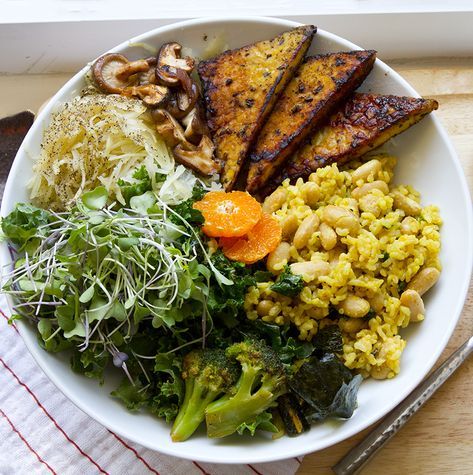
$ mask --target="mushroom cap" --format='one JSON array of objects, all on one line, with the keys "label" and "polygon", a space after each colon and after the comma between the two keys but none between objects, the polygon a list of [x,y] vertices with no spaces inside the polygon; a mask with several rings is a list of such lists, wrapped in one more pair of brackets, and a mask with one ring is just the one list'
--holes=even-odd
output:
[{"label": "mushroom cap", "polygon": [[116,53],[107,53],[96,60],[92,67],[92,72],[93,78],[96,84],[102,92],[119,94],[127,87],[137,81],[136,77],[131,77],[137,73],[147,71],[150,67],[146,60],[140,60],[131,62],[123,55]]},{"label": "mushroom cap", "polygon": [[180,70],[187,72],[193,71],[194,61],[191,57],[180,58],[180,52],[182,47],[179,43],[173,42],[162,44],[157,56],[157,62],[155,70],[157,78],[165,85],[172,86],[177,85],[180,81],[177,75],[177,71]]},{"label": "mushroom cap", "polygon": [[150,57],[145,59],[145,60],[149,66],[148,70],[141,73],[138,78],[138,85],[142,86],[152,84],[157,84],[155,71],[155,67],[157,63],[157,57]]}]

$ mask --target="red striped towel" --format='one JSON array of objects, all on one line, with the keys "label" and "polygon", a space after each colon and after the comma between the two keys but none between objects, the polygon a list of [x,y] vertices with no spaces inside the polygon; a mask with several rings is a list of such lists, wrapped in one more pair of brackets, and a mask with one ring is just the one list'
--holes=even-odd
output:
[{"label": "red striped towel", "polygon": [[[0,475],[52,474],[69,475],[82,474],[139,475],[143,474],[168,475],[255,475],[294,475],[302,459],[296,458],[264,464],[228,465],[194,462],[158,453],[126,440],[105,428],[76,407],[51,383],[28,352],[14,324],[9,326],[7,314],[0,310]],[[4,296],[0,296],[0,309],[7,309]]]}]

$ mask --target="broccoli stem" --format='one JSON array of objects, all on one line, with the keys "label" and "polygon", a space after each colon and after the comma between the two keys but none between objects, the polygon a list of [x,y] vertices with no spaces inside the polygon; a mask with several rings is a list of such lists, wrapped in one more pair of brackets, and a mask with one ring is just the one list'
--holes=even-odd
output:
[{"label": "broccoli stem", "polygon": [[235,395],[227,395],[208,405],[205,415],[207,427],[207,436],[214,438],[218,438],[227,436],[233,434],[241,424],[252,422],[256,416],[267,409],[277,397],[271,390],[272,384],[267,385],[263,383],[259,389],[252,394],[252,390],[258,382],[261,371],[250,367],[243,364],[243,372],[237,384],[237,391]]},{"label": "broccoli stem", "polygon": [[195,379],[185,379],[185,395],[183,403],[175,420],[171,432],[171,437],[174,442],[179,442],[187,440],[193,434],[205,417],[205,410],[209,404],[217,397],[220,391],[216,392],[195,383]]}]

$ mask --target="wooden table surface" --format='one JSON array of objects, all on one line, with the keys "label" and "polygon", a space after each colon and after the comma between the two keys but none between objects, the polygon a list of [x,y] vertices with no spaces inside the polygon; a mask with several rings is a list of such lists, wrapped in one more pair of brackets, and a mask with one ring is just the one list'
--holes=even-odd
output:
[{"label": "wooden table surface", "polygon": [[[463,365],[456,373],[388,444],[383,448],[363,471],[363,475],[398,475],[411,474],[422,475],[473,474],[473,359]],[[473,189],[473,58],[448,59],[399,60],[387,62],[409,81],[421,95],[439,100],[440,107],[436,114],[447,130],[459,155],[472,193]],[[69,78],[69,74],[56,75],[0,76],[0,117],[28,108],[34,111]],[[305,456],[298,475],[320,475],[333,473],[329,468],[368,433],[369,429],[328,449]],[[446,349],[440,358],[439,364],[473,332],[473,285],[470,285],[469,295],[460,321]]]}]

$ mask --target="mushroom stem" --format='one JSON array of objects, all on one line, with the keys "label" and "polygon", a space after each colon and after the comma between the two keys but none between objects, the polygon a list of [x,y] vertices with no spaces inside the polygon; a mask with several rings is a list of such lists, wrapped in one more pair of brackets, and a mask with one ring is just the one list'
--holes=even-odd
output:
[{"label": "mushroom stem", "polygon": [[203,136],[198,146],[190,150],[186,150],[181,144],[177,145],[173,150],[176,161],[203,175],[211,175],[218,172],[219,168],[215,161],[212,159],[214,150],[214,144],[208,136]]},{"label": "mushroom stem", "polygon": [[150,68],[150,66],[146,60],[140,58],[140,60],[129,62],[120,67],[118,67],[115,73],[116,78],[121,81],[126,81],[131,75],[136,74],[142,72],[147,72]]}]

